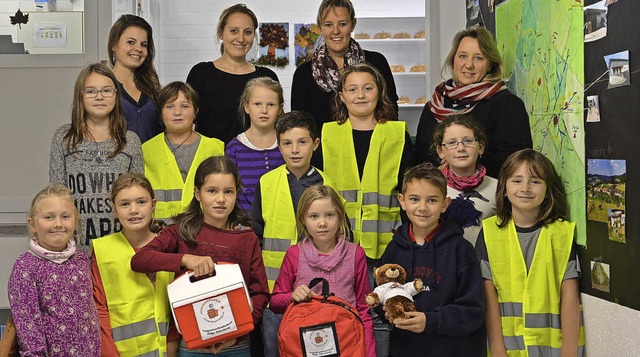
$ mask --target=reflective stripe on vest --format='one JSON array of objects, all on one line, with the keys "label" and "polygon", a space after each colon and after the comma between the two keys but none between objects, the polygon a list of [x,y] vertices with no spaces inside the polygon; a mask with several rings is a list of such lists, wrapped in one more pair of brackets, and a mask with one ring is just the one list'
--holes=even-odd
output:
[{"label": "reflective stripe on vest", "polygon": [[[296,220],[285,164],[263,175],[260,180],[261,207],[264,225],[262,255],[267,275],[270,291],[272,291],[283,261],[286,250],[298,241],[298,233],[296,227]],[[335,188],[334,182],[322,172],[318,170],[323,179],[324,184]]]},{"label": "reflective stripe on vest", "polygon": [[[557,221],[541,229],[530,268],[528,273],[513,220],[502,230],[496,224],[497,216],[483,220],[483,228],[487,249],[489,263],[492,271],[493,281],[498,293],[504,342],[510,356],[559,356],[562,340],[560,312],[560,291],[572,247],[575,224],[564,221]],[[578,346],[581,352],[584,343],[584,329],[581,317]]]},{"label": "reflective stripe on vest", "polygon": [[166,337],[171,314],[166,289],[167,285],[173,280],[174,273],[164,272],[156,273],[155,287],[146,274],[133,272],[130,268],[130,260],[134,254],[134,250],[121,232],[104,237],[92,240],[92,249],[101,275],[107,303],[113,339],[120,354],[124,356],[137,356],[142,355],[157,356],[166,352]]},{"label": "reflective stripe on vest", "polygon": [[322,130],[322,145],[324,168],[327,174],[334,179],[340,192],[346,200],[345,209],[350,220],[355,242],[363,247],[368,257],[375,259],[380,257],[393,235],[393,229],[400,225],[400,208],[397,199],[397,181],[407,128],[406,123],[394,121],[377,124],[373,131],[361,180],[356,161],[351,123],[348,119],[343,125],[336,122],[324,123]]},{"label": "reflective stripe on vest", "polygon": [[224,155],[224,143],[217,139],[200,136],[200,141],[185,181],[183,178],[174,155],[169,148],[165,140],[165,134],[162,133],[145,142],[142,146],[145,170],[145,174],[154,189],[155,197],[157,202],[153,218],[170,218],[184,211],[193,198],[195,172],[202,161],[209,157]]}]

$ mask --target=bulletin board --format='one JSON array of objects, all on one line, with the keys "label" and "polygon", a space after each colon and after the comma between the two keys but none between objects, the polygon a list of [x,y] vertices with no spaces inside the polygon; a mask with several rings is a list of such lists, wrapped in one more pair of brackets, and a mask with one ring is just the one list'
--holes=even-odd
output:
[{"label": "bulletin board", "polygon": [[18,42],[24,43],[26,49],[31,54],[80,54],[84,53],[83,46],[83,20],[84,12],[28,12],[29,18],[29,22],[21,26],[18,30],[17,34]]},{"label": "bulletin board", "polygon": [[[585,1],[585,36],[589,42],[585,42],[585,126],[587,166],[587,246],[578,250],[582,270],[581,287],[582,292],[635,309],[640,311],[640,204],[640,186],[637,181],[640,176],[640,64],[640,23],[637,18],[640,13],[640,2],[632,0],[611,0],[601,1]],[[610,55],[608,64],[604,57]],[[628,176],[630,184],[626,185]]]}]

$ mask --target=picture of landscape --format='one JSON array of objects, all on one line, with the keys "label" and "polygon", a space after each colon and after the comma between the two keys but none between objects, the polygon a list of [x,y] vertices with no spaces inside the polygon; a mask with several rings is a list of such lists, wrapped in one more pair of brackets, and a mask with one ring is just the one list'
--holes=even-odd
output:
[{"label": "picture of landscape", "polygon": [[607,223],[609,230],[609,239],[620,242],[626,242],[625,229],[625,203],[626,181],[626,161],[622,160],[594,159],[588,159],[587,182],[587,216],[589,220]]}]

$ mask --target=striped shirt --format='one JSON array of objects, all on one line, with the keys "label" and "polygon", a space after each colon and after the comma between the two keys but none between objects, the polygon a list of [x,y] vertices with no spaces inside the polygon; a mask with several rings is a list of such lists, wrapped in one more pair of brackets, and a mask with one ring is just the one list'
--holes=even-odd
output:
[{"label": "striped shirt", "polygon": [[237,200],[240,207],[248,214],[250,213],[256,187],[262,175],[269,171],[280,166],[285,162],[275,142],[270,148],[261,149],[254,146],[248,139],[244,133],[241,133],[227,144],[225,151],[226,156],[232,160],[238,168],[242,183],[242,192],[238,195]]}]

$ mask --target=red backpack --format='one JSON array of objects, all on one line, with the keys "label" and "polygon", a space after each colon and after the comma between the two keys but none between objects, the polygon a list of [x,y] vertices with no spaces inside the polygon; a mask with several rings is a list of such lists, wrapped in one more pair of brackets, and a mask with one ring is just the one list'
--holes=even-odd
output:
[{"label": "red backpack", "polygon": [[313,288],[317,283],[322,282],[322,296],[312,296],[311,302],[291,303],[285,312],[281,321],[278,333],[279,351],[281,357],[318,356],[329,357],[336,356],[365,357],[365,337],[364,326],[358,312],[353,306],[329,292],[329,282],[322,278],[315,278],[309,283],[309,288]]}]

